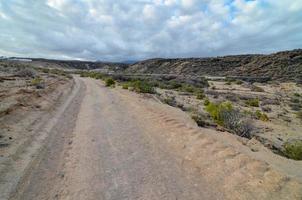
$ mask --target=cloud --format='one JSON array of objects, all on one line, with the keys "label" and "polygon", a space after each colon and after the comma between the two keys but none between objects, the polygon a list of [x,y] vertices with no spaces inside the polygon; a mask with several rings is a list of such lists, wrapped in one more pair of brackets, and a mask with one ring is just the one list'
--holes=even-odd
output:
[{"label": "cloud", "polygon": [[33,0],[15,0],[13,1],[0,1],[0,54],[11,56],[17,56],[82,59],[94,60],[98,59],[120,61],[118,60],[141,59],[156,57],[173,57],[212,56],[243,53],[265,53],[282,50],[302,47],[302,0],[285,1],[281,0],[109,0],[43,0],[39,1]]}]

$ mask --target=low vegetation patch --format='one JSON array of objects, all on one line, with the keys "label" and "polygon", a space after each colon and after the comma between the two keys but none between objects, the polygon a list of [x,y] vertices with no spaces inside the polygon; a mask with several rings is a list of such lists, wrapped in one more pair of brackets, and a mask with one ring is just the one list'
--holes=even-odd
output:
[{"label": "low vegetation patch", "polygon": [[43,79],[41,77],[37,77],[31,80],[31,85],[36,87],[38,89],[44,89],[45,87]]},{"label": "low vegetation patch", "polygon": [[264,89],[260,87],[253,85],[252,84],[251,91],[258,92],[264,92]]},{"label": "low vegetation patch", "polygon": [[170,96],[163,99],[163,101],[164,103],[174,107],[178,104],[177,103],[174,96]]},{"label": "low vegetation patch", "polygon": [[263,113],[259,110],[257,110],[254,115],[255,115],[255,118],[259,120],[267,122],[265,121],[269,121],[269,117],[264,113]]},{"label": "low vegetation patch", "polygon": [[129,88],[129,84],[127,83],[123,83],[122,85],[122,89],[128,89]]},{"label": "low vegetation patch", "polygon": [[290,98],[290,102],[289,105],[293,111],[300,111],[302,108],[302,100],[299,96],[295,95],[294,95]]},{"label": "low vegetation patch", "polygon": [[214,103],[210,102],[206,107],[206,110],[210,115],[216,123],[228,129],[235,134],[236,134],[242,137],[250,138],[251,136],[252,126],[244,117],[238,110],[234,109],[231,103],[230,102]]},{"label": "low vegetation patch", "polygon": [[16,75],[20,77],[24,77],[35,78],[36,76],[36,71],[33,69],[28,67],[24,68],[26,67],[22,68],[18,71]]},{"label": "low vegetation patch", "polygon": [[243,83],[244,82],[240,80],[236,80],[235,83],[238,85],[242,85]]},{"label": "low vegetation patch", "polygon": [[300,112],[296,112],[298,113],[296,114],[298,119],[302,120],[302,111],[298,111]]},{"label": "low vegetation patch", "polygon": [[204,102],[204,106],[208,106],[210,103],[209,99],[207,98],[205,98]]},{"label": "low vegetation patch", "polygon": [[206,96],[203,91],[199,91],[196,95],[196,98],[200,100],[204,99]]},{"label": "low vegetation patch", "polygon": [[255,107],[259,107],[259,99],[257,98],[253,99],[249,99],[245,101],[245,104],[248,106]]},{"label": "low vegetation patch", "polygon": [[192,119],[196,122],[198,126],[203,127],[212,126],[213,124],[213,122],[209,121],[209,116],[204,115],[206,114],[200,113],[193,113],[191,116]]},{"label": "low vegetation patch", "polygon": [[286,142],[283,146],[284,148],[284,152],[283,153],[289,158],[296,160],[302,160],[302,140],[292,140],[294,141],[290,141]]},{"label": "low vegetation patch", "polygon": [[151,94],[155,93],[155,90],[153,86],[147,82],[138,80],[139,81],[132,82],[131,86],[132,86],[134,91],[140,93],[151,93]]},{"label": "low vegetation patch", "polygon": [[107,78],[107,76],[101,73],[97,72],[87,71],[83,71],[85,72],[81,72],[80,75],[82,77],[88,77],[96,79],[103,79]]},{"label": "low vegetation patch", "polygon": [[111,78],[107,78],[105,81],[105,85],[108,87],[113,86],[115,85],[115,81]]}]

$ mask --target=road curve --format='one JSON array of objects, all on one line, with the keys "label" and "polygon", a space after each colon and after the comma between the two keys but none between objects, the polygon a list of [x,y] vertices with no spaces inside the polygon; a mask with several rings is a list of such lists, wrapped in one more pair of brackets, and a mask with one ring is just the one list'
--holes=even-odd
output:
[{"label": "road curve", "polygon": [[[206,183],[201,176],[194,172],[188,173],[161,140],[153,136],[156,125],[143,116],[147,109],[140,108],[118,91],[114,89],[105,87],[98,81],[92,79],[76,78],[81,85],[80,95],[73,103],[62,118],[54,136],[45,148],[40,159],[20,185],[17,192],[10,199],[35,200],[53,199],[84,200],[122,200],[126,199],[133,200],[137,199],[168,200],[182,199],[186,200],[215,199],[224,199],[221,192]],[[134,110],[134,106],[142,112]]]}]

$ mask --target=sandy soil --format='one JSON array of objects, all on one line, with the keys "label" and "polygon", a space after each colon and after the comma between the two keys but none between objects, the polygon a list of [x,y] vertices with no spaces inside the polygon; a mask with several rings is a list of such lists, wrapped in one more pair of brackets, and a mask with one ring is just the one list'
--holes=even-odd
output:
[{"label": "sandy soil", "polygon": [[[302,87],[294,83],[254,83],[253,85],[243,82],[240,84],[233,83],[229,84],[225,81],[209,81],[211,86],[205,89],[205,93],[208,99],[212,102],[217,102],[230,101],[235,108],[244,113],[254,127],[252,134],[257,140],[267,147],[280,154],[283,150],[283,144],[290,140],[302,138],[302,121],[297,116],[298,110],[294,110],[290,105],[293,104],[291,99],[301,99],[301,97],[294,97],[294,94],[302,94]],[[175,100],[174,106],[181,108],[189,113],[194,114],[198,113],[204,116],[209,115],[205,109],[204,102],[206,98],[200,100],[193,94],[181,92],[174,90],[161,89],[157,88],[157,92],[160,99],[174,98]],[[257,97],[259,100],[259,106],[255,107],[249,106],[245,104],[245,99],[252,99]],[[269,117],[264,121],[255,117],[256,111],[259,111]],[[252,86],[263,89],[263,91],[252,91]],[[207,122],[215,123],[211,122],[208,117]],[[258,149],[252,148],[255,152]],[[217,129],[222,129],[218,125]],[[212,128],[216,128],[214,125]]]},{"label": "sandy soil", "polygon": [[106,88],[99,81],[90,79],[76,78],[77,87],[61,111],[54,117],[55,121],[46,144],[28,168],[15,191],[11,193],[10,199],[117,199],[255,199],[302,199],[302,187],[301,182],[302,166],[301,162],[289,160],[275,155],[264,148],[260,148],[258,152],[253,152],[233,135],[212,130],[199,128],[188,115],[178,109],[162,104],[148,96],[144,96],[120,89]]}]

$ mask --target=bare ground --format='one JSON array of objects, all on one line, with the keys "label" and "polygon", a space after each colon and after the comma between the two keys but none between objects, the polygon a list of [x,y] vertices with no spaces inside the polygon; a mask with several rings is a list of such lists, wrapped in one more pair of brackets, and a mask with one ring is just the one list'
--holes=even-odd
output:
[{"label": "bare ground", "polygon": [[301,177],[302,171],[301,161],[294,161],[275,155],[264,148],[254,153],[234,136],[212,130],[198,128],[188,115],[177,109],[161,104],[154,99],[119,89],[106,88],[100,82],[90,79],[75,78],[77,85],[73,93],[59,114],[54,117],[53,126],[49,134],[52,136],[45,139],[45,145],[39,150],[34,159],[30,157],[25,159],[32,161],[19,182],[16,190],[11,190],[10,199],[147,199],[301,199],[302,195]]}]

